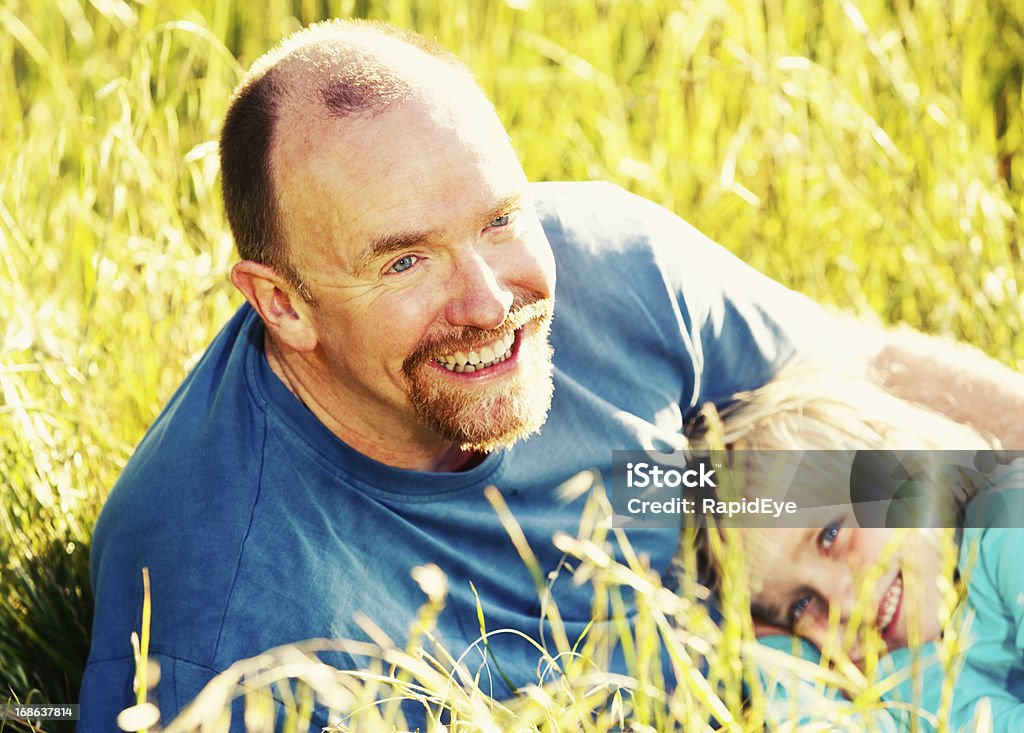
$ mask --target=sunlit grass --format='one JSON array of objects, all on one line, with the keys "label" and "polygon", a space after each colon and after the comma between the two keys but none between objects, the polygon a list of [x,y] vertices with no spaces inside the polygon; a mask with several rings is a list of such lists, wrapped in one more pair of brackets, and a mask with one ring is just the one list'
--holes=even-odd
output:
[{"label": "sunlit grass", "polygon": [[[489,497],[528,568],[538,576],[538,593],[552,632],[547,642],[537,642],[538,678],[512,699],[498,700],[486,694],[493,667],[471,669],[433,637],[434,624],[446,601],[447,579],[434,565],[415,568],[413,574],[424,593],[424,604],[410,628],[410,641],[403,647],[385,635],[369,618],[360,620],[370,642],[320,639],[273,649],[251,659],[240,660],[212,682],[178,717],[156,728],[158,709],[149,702],[125,712],[122,722],[131,731],[145,724],[166,733],[226,729],[232,719],[244,719],[248,730],[307,731],[314,703],[331,711],[329,732],[344,733],[412,730],[407,714],[416,714],[425,731],[572,731],[591,733],[707,730],[712,722],[723,731],[821,731],[915,730],[923,722],[941,720],[949,698],[936,716],[885,696],[920,664],[938,664],[943,671],[954,667],[963,649],[954,624],[936,652],[924,654],[904,671],[887,665],[884,657],[869,655],[865,668],[857,669],[836,644],[819,662],[757,644],[749,614],[739,610],[748,604],[743,553],[720,543],[712,550],[726,571],[719,591],[726,617],[715,619],[705,590],[688,578],[681,591],[669,591],[618,531],[609,528],[610,509],[601,486],[588,475],[577,478],[591,494],[578,536],[557,535],[553,542],[567,554],[573,582],[588,584],[594,591],[593,622],[580,639],[568,638],[548,591],[556,579],[544,577],[514,520],[496,490]],[[319,660],[318,653],[341,651],[372,660],[364,669],[343,672]],[[624,651],[625,669],[616,675],[608,673],[610,650],[617,645]],[[679,562],[692,570],[697,560],[696,545],[683,541]],[[636,598],[636,613],[631,624],[623,621],[626,598]],[[480,645],[493,635],[518,631],[481,629]],[[861,628],[861,634],[878,646],[877,631]],[[680,681],[670,690],[668,679]],[[896,720],[902,727],[886,728]]]},{"label": "sunlit grass", "polygon": [[[1024,208],[1024,135],[1021,106],[1024,10],[1019,2],[848,1],[734,3],[694,0],[437,3],[297,0],[260,3],[0,0],[0,477],[0,689],[20,698],[57,702],[75,699],[89,623],[88,538],[99,504],[146,426],[239,300],[225,280],[232,253],[217,187],[216,135],[230,92],[248,63],[282,36],[313,19],[356,13],[416,28],[464,57],[494,100],[533,180],[607,178],[666,205],[772,276],[829,304],[968,340],[1013,367],[1024,362],[1019,225]],[[734,634],[713,674],[732,674],[740,641]],[[724,702],[735,713],[737,687]]]}]

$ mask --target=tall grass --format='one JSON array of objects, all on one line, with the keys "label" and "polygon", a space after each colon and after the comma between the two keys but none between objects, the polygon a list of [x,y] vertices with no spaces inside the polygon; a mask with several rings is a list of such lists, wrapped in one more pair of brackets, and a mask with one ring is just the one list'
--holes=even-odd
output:
[{"label": "tall grass", "polygon": [[[454,731],[521,732],[646,733],[716,729],[737,733],[769,729],[807,733],[824,730],[859,731],[931,730],[922,721],[943,720],[944,709],[934,714],[882,697],[905,676],[875,652],[862,670],[853,665],[837,643],[817,663],[755,643],[750,614],[732,613],[715,619],[706,590],[694,583],[697,554],[694,530],[688,530],[680,552],[682,590],[669,590],[619,531],[609,529],[610,508],[599,480],[587,472],[573,479],[570,490],[590,493],[578,536],[556,535],[552,540],[566,555],[573,582],[589,584],[594,590],[593,621],[580,638],[569,638],[549,591],[556,578],[544,574],[496,488],[488,496],[535,580],[551,637],[536,643],[539,661],[536,682],[523,685],[512,700],[494,700],[486,692],[495,669],[472,669],[433,638],[434,624],[446,601],[447,580],[437,566],[417,567],[412,574],[425,594],[424,606],[411,624],[411,638],[403,648],[367,619],[361,622],[371,642],[318,639],[274,649],[238,662],[212,681],[178,717],[160,726],[157,707],[148,702],[124,712],[121,723],[130,731],[144,727],[152,733],[227,730],[232,717],[244,719],[248,731],[308,731],[314,703],[331,710],[329,733],[370,733],[412,730],[407,713],[418,715],[417,729],[439,733]],[[718,593],[726,609],[749,606],[742,554],[718,540],[711,550],[727,571]],[[340,671],[320,661],[318,653],[340,650],[374,660],[365,669]],[[950,669],[964,649],[953,626],[936,653],[942,670]],[[862,624],[854,635],[869,651],[885,647],[876,631]],[[613,647],[622,649],[625,671],[616,675],[608,672]],[[488,629],[481,614],[480,646],[495,634],[518,633],[505,629]],[[627,598],[636,599],[636,614],[626,621]],[[949,543],[949,566],[955,562],[956,548]],[[914,664],[936,662],[925,653]],[[990,727],[974,727],[974,733],[988,733]]]},{"label": "tall grass", "polygon": [[1020,0],[866,0],[727,2],[720,0],[588,0],[424,3],[407,0],[271,0],[266,3],[98,0],[0,0],[0,451],[0,690],[21,700],[74,701],[87,643],[90,599],[87,577],[88,537],[100,503],[145,427],[238,301],[224,278],[233,254],[217,190],[216,137],[228,97],[244,68],[284,34],[326,15],[361,15],[409,26],[437,39],[467,60],[498,107],[532,179],[608,178],[666,205],[769,274],[825,302],[891,323],[903,322],[970,341],[1011,366],[1024,366],[1019,222],[1024,211],[1024,125],[1021,105],[1024,5]]}]

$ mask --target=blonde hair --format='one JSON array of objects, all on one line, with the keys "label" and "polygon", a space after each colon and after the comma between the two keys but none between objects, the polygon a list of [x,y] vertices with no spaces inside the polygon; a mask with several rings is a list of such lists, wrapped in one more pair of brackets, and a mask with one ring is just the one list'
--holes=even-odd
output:
[{"label": "blonde hair", "polygon": [[[725,450],[734,470],[730,473],[742,476],[732,490],[743,497],[802,498],[809,506],[850,503],[853,462],[858,451],[920,451],[912,456],[910,469],[928,493],[926,500],[939,517],[959,516],[978,487],[970,480],[946,481],[944,461],[933,450],[992,450],[996,445],[975,429],[893,395],[868,380],[863,374],[846,373],[832,365],[795,361],[760,389],[735,395],[731,403],[720,410],[708,405],[688,434],[693,450]],[[717,587],[721,570],[711,552],[706,532],[697,535],[698,557],[710,586]],[[802,460],[803,451],[827,451],[812,461]],[[814,523],[814,509],[804,516]]]}]

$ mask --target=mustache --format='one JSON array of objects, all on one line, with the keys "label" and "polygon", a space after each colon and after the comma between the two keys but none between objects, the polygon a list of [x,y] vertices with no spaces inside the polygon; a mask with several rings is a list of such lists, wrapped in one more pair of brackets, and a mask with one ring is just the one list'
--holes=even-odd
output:
[{"label": "mustache", "polygon": [[543,322],[551,318],[553,311],[553,298],[536,298],[530,299],[517,295],[505,319],[500,326],[493,329],[481,329],[469,326],[456,327],[446,332],[429,336],[423,340],[403,363],[403,369],[407,373],[420,364],[433,359],[438,356],[450,354],[460,351],[467,353],[484,344],[492,342],[532,322]]}]

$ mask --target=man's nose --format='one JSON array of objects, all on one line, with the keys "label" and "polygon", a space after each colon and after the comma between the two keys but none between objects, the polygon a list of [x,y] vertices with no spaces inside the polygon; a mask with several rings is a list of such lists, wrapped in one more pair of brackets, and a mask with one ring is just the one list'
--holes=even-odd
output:
[{"label": "man's nose", "polygon": [[445,316],[448,322],[456,326],[469,326],[484,330],[497,328],[503,323],[512,306],[514,298],[512,291],[505,285],[500,276],[491,265],[477,250],[461,258],[453,274],[449,289],[450,298],[447,304]]}]

